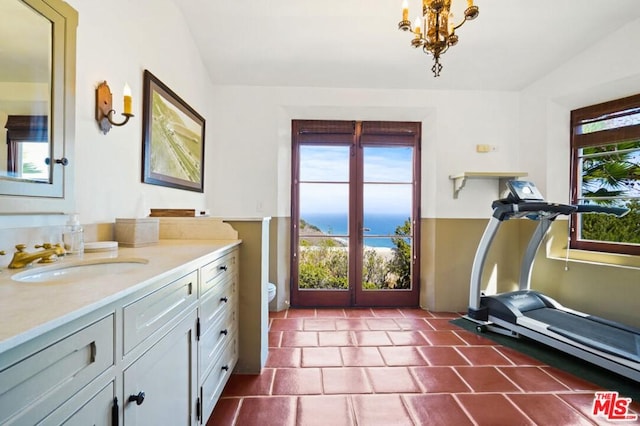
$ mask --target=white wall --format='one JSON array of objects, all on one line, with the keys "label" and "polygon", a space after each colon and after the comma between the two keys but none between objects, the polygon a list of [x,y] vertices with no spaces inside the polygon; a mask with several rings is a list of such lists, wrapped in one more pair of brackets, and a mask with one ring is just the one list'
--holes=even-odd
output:
[{"label": "white wall", "polygon": [[[79,13],[79,23],[77,35],[77,58],[75,175],[76,209],[83,223],[113,222],[116,217],[137,217],[141,205],[147,208],[205,208],[207,195],[195,192],[174,189],[141,183],[142,111],[143,69],[148,69],[205,118],[211,117],[211,87],[207,73],[180,12],[171,0],[112,0],[108,1],[90,0],[67,0]],[[117,121],[121,120],[123,87],[128,81],[133,93],[133,117],[125,127],[115,127],[105,136],[99,131],[95,118],[95,87],[104,80],[108,82],[113,95]],[[209,173],[214,140],[207,121],[205,149],[205,174]],[[205,186],[205,191],[211,194],[211,189]]]},{"label": "white wall", "polygon": [[563,65],[521,91],[520,129],[519,136],[522,168],[534,171],[533,177],[548,199],[560,202],[569,202],[569,164],[570,110],[640,93],[640,55],[636,54],[637,42],[640,38],[640,20],[636,20],[586,50],[567,60]]},{"label": "white wall", "polygon": [[[498,196],[497,181],[469,181],[456,201],[452,195],[452,183],[447,176],[463,171],[517,171],[518,155],[518,93],[491,92],[394,91],[390,90],[247,87],[217,86],[212,94],[216,104],[209,120],[215,142],[214,169],[208,176],[207,184],[215,196],[208,198],[208,206],[215,215],[236,217],[273,216],[290,216],[291,134],[291,119],[375,120],[422,121],[422,217],[489,217],[491,201]],[[476,144],[498,145],[498,151],[487,154],[475,153]]]},{"label": "white wall", "polygon": [[[570,110],[640,93],[640,55],[636,54],[637,42],[640,38],[640,20],[636,20],[588,49],[567,60],[565,64],[521,92],[520,140],[521,166],[534,171],[533,178],[549,200],[560,202],[569,202],[570,126]],[[640,272],[636,269],[630,269],[569,261],[568,265],[562,260],[551,259],[541,254],[536,260],[532,282],[533,287],[556,299],[561,303],[572,308],[639,327],[640,323],[636,302],[640,296],[639,280]],[[566,242],[567,231],[566,222],[557,224],[562,233],[556,234]]]}]

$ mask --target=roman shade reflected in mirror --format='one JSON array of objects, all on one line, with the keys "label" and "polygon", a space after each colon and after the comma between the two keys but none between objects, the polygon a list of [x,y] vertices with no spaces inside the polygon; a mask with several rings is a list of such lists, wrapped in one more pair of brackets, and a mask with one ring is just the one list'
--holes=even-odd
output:
[{"label": "roman shade reflected in mirror", "polygon": [[[19,179],[25,179],[37,181],[46,181],[50,162],[47,154],[49,150],[48,123],[48,116],[44,115],[9,115],[7,121],[6,127],[7,161],[7,175],[15,177]],[[27,156],[29,150],[26,146],[32,146],[37,148],[32,150],[36,153],[45,153],[45,156]]]}]

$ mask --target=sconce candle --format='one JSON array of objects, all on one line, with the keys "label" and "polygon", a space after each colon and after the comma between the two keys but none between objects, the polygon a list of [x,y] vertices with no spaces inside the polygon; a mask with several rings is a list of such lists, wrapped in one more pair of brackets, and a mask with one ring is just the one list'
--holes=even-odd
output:
[{"label": "sconce candle", "polygon": [[124,112],[121,114],[125,117],[123,122],[115,122],[112,117],[115,112],[112,108],[112,95],[109,87],[106,81],[100,83],[96,89],[96,120],[101,131],[106,135],[110,130],[112,126],[122,126],[126,124],[133,115],[131,112],[132,108],[132,101],[131,90],[129,86],[125,84],[124,93]]},{"label": "sconce candle", "polygon": [[128,84],[125,84],[123,92],[124,96],[124,114],[131,114],[132,110],[132,98],[131,89]]}]

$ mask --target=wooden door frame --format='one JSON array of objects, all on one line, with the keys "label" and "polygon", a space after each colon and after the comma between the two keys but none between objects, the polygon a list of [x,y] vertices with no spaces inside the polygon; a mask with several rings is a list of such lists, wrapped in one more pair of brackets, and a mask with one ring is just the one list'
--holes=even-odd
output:
[{"label": "wooden door frame", "polygon": [[[292,120],[291,217],[291,281],[290,286],[292,307],[385,307],[397,306],[410,307],[419,305],[420,279],[420,243],[421,123],[417,122],[347,121],[331,120]],[[349,183],[363,182],[362,167],[357,163],[362,161],[357,155],[362,155],[363,122],[367,127],[364,131],[367,141],[363,145],[375,146],[375,141],[379,140],[382,146],[411,146],[414,151],[413,167],[412,254],[412,288],[408,290],[385,290],[365,291],[355,285],[358,268],[362,269],[363,240],[361,232],[363,226],[361,217],[349,222],[350,242],[355,239],[357,246],[354,267],[349,270],[350,290],[323,290],[314,292],[310,300],[303,300],[302,293],[308,292],[297,289],[298,270],[299,210],[298,206],[299,194],[299,146],[310,143],[297,140],[298,135],[320,135],[326,142],[317,142],[322,145],[332,141],[344,146],[350,145],[350,160]],[[363,194],[361,190],[349,196],[349,216],[356,211],[362,212]],[[379,303],[380,295],[386,292],[392,293],[394,297],[382,304]],[[347,145],[347,130],[350,134],[350,140]],[[309,299],[310,294],[303,297]]]}]

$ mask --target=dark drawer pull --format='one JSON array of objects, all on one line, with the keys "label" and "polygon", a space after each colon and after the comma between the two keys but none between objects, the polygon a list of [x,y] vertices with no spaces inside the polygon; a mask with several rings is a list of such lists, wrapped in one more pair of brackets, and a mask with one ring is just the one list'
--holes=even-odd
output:
[{"label": "dark drawer pull", "polygon": [[229,268],[225,265],[221,265],[223,266],[219,266],[219,270],[222,271],[227,271],[228,269]]},{"label": "dark drawer pull", "polygon": [[220,301],[226,303],[228,302],[228,298],[226,297],[222,297],[221,296]]},{"label": "dark drawer pull", "polygon": [[221,367],[221,370],[226,371],[230,370],[229,369],[228,365],[225,365]]},{"label": "dark drawer pull", "polygon": [[141,391],[136,395],[130,395],[128,399],[129,402],[136,402],[136,405],[141,405],[144,401],[145,397],[145,393]]},{"label": "dark drawer pull", "polygon": [[220,335],[221,334],[226,336],[228,334],[228,330],[226,329],[224,329],[220,331]]}]

